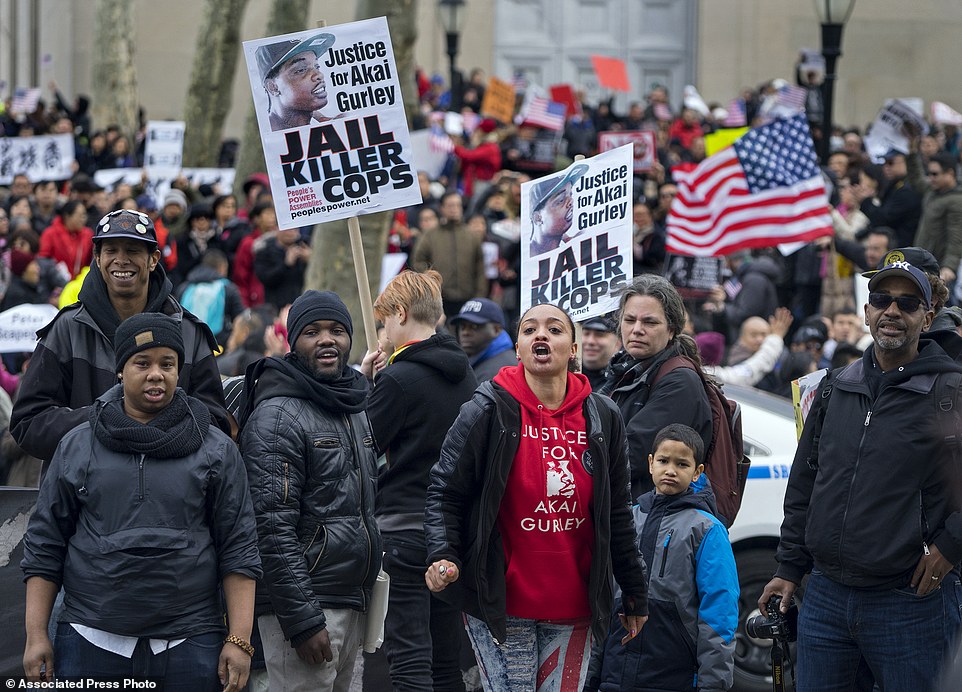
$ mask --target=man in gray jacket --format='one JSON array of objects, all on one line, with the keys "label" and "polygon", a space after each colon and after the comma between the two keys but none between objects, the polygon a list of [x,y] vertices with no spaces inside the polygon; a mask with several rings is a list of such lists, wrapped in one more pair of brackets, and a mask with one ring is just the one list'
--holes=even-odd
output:
[{"label": "man in gray jacket", "polygon": [[957,159],[948,153],[937,153],[923,164],[918,148],[919,136],[911,139],[912,152],[908,158],[908,179],[911,186],[923,195],[921,217],[913,245],[927,249],[936,257],[940,267],[940,276],[946,283],[951,294],[962,253],[962,189],[957,185]]}]

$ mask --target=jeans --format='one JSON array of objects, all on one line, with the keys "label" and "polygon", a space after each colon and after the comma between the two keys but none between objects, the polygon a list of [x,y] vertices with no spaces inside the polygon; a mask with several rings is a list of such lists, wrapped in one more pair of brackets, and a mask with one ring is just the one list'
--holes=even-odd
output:
[{"label": "jeans", "polygon": [[301,661],[296,650],[285,637],[275,614],[266,614],[258,617],[258,626],[260,631],[271,690],[290,692],[349,692],[357,656],[363,641],[366,618],[365,614],[355,610],[326,608],[324,612],[333,660],[314,665]]},{"label": "jeans", "polygon": [[415,531],[382,532],[384,549],[383,568],[391,577],[388,612],[385,620],[384,649],[389,665],[393,690],[423,692],[431,689],[448,692],[461,692],[465,689],[459,663],[461,635],[463,620],[459,610],[435,597],[427,588],[424,577],[426,560],[426,550],[423,533]]},{"label": "jeans", "polygon": [[872,677],[883,692],[927,692],[934,689],[950,646],[956,644],[962,622],[962,585],[957,574],[951,571],[937,589],[921,598],[909,587],[879,591],[847,587],[831,580],[816,570],[809,580],[799,617],[797,657],[797,692],[839,692],[865,688]]},{"label": "jeans", "polygon": [[576,621],[539,621],[507,616],[507,639],[501,646],[496,643],[485,623],[466,614],[466,627],[480,667],[483,687],[486,692],[580,692],[586,682],[591,642],[589,618]]},{"label": "jeans", "polygon": [[217,671],[220,653],[224,644],[224,636],[218,632],[210,632],[190,637],[180,644],[156,655],[151,652],[148,638],[140,638],[131,659],[100,648],[89,642],[69,624],[61,622],[58,626],[55,644],[54,670],[57,678],[163,677],[165,692],[196,692],[221,690]]}]

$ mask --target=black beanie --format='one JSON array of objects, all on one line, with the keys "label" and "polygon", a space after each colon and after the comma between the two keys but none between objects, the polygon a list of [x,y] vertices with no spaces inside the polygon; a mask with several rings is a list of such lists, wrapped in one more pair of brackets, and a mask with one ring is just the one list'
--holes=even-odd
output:
[{"label": "black beanie", "polygon": [[336,293],[329,291],[308,290],[298,297],[290,307],[287,318],[288,342],[292,350],[297,339],[305,327],[311,323],[320,320],[328,320],[335,321],[343,325],[346,329],[350,338],[353,339],[353,326],[351,317],[345,304]]},{"label": "black beanie", "polygon": [[122,372],[125,364],[136,353],[155,347],[169,347],[178,354],[178,371],[185,361],[185,351],[181,327],[177,320],[160,313],[140,313],[127,319],[117,327],[114,338],[114,343],[117,373]]}]

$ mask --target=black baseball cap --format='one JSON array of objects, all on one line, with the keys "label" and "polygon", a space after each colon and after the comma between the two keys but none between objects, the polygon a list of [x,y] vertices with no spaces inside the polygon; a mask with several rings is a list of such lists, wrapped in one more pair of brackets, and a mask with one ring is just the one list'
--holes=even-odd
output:
[{"label": "black baseball cap", "polygon": [[913,246],[893,249],[886,253],[875,269],[862,273],[863,277],[870,278],[886,266],[900,262],[905,262],[921,270],[927,274],[938,276],[940,272],[940,266],[934,255],[925,248]]},{"label": "black baseball cap", "polygon": [[93,239],[94,243],[109,238],[130,238],[142,241],[156,248],[158,244],[154,224],[147,215],[141,212],[123,209],[111,212],[102,217],[94,233]]},{"label": "black baseball cap", "polygon": [[267,80],[267,75],[286,61],[303,52],[312,52],[318,57],[324,54],[335,42],[335,35],[326,32],[317,34],[302,40],[291,40],[278,43],[263,45],[257,48],[255,55],[256,62],[262,81]]},{"label": "black baseball cap", "polygon": [[606,316],[600,316],[598,317],[593,317],[582,323],[582,329],[589,329],[602,332],[616,332],[615,322]]}]

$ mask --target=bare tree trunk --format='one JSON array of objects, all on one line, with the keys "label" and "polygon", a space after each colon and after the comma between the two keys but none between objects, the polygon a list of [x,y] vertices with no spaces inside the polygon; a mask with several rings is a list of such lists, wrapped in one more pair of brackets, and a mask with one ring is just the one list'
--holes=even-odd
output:
[{"label": "bare tree trunk", "polygon": [[[236,189],[251,173],[267,171],[253,101],[251,103],[246,120],[235,169]],[[265,36],[270,36],[301,31],[310,28],[308,24],[308,12],[311,0],[274,0]]]},{"label": "bare tree trunk", "polygon": [[[351,360],[359,360],[364,354],[366,340],[361,332],[361,309],[347,223],[342,220],[317,225],[313,234],[312,253],[305,279],[305,288],[333,290],[339,294],[351,312],[356,325]],[[356,15],[357,20],[381,16],[387,16],[397,67],[397,72],[408,116],[409,123],[417,101],[414,79],[414,47],[417,36],[415,20],[417,12],[417,0],[359,0]],[[376,296],[378,291],[382,257],[387,245],[387,237],[394,211],[360,215],[359,220],[371,293]],[[413,108],[409,105],[413,97]]]},{"label": "bare tree trunk", "polygon": [[136,74],[134,64],[134,4],[126,0],[97,0],[96,36],[93,42],[94,46],[92,108],[93,126],[98,129],[111,124],[117,124],[125,136],[132,137],[138,128],[138,107]]},{"label": "bare tree trunk", "polygon": [[184,114],[186,125],[183,156],[185,167],[208,167],[217,165],[224,123],[229,109],[240,41],[240,28],[248,0],[205,0],[204,15],[197,34],[194,59]]}]

